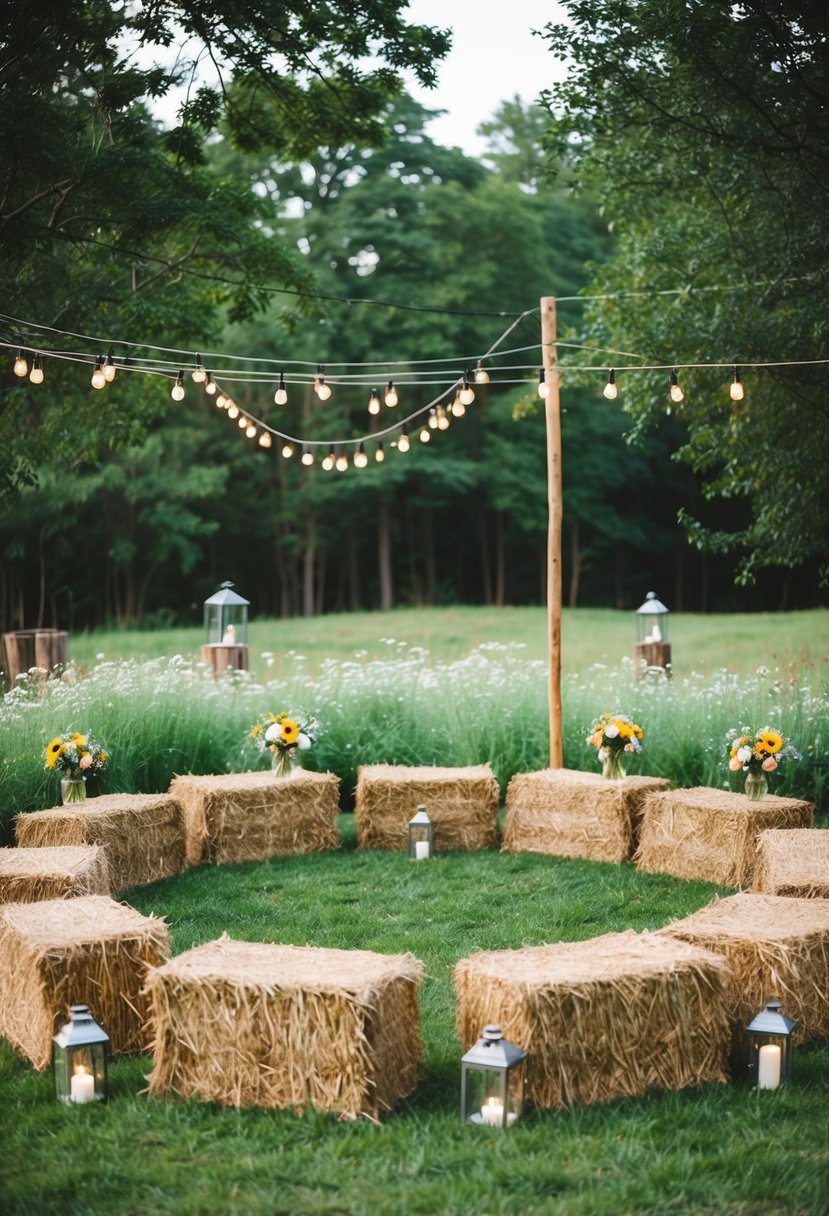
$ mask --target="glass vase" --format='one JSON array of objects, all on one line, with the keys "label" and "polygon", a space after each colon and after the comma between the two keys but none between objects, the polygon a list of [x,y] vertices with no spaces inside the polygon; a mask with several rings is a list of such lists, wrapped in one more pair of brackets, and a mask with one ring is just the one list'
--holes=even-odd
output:
[{"label": "glass vase", "polygon": [[765,772],[753,770],[748,770],[746,774],[745,788],[745,792],[748,798],[753,801],[758,801],[764,799],[768,790],[768,782]]},{"label": "glass vase", "polygon": [[62,777],[60,783],[62,801],[63,805],[69,805],[79,803],[86,800],[87,795],[85,779],[82,777],[70,777]]},{"label": "glass vase", "polygon": [[290,778],[294,775],[297,766],[294,751],[277,747],[272,753],[271,768],[272,773],[275,778],[282,779]]},{"label": "glass vase", "polygon": [[616,750],[604,748],[601,755],[602,763],[602,777],[609,780],[615,780],[625,777],[625,770],[622,762],[623,754],[620,750]]}]

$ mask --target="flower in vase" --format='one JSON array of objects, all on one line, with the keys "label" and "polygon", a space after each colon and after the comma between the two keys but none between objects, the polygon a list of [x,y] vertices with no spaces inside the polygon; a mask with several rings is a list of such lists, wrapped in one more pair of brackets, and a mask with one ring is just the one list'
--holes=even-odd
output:
[{"label": "flower in vase", "polygon": [[259,750],[286,754],[294,759],[298,750],[308,750],[315,740],[317,723],[313,716],[301,721],[300,716],[292,716],[285,712],[277,714],[268,711],[260,716],[250,729],[249,736]]},{"label": "flower in vase", "polygon": [[65,775],[74,778],[102,772],[109,758],[108,754],[92,735],[70,732],[53,738],[46,747],[44,757],[46,769],[60,772]]},{"label": "flower in vase", "polygon": [[767,773],[774,772],[784,760],[799,760],[799,755],[781,732],[774,728],[766,727],[761,730],[753,731],[748,728],[730,731],[726,737],[726,745],[728,749],[728,767],[731,772],[744,772]]}]

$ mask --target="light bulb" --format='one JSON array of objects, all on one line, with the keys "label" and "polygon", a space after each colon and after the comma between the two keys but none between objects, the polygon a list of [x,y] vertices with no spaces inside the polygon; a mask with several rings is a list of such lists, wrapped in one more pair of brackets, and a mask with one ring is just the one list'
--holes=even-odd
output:
[{"label": "light bulb", "polygon": [[475,370],[474,377],[475,382],[481,384],[489,383],[490,379],[489,373],[482,365],[479,360]]},{"label": "light bulb", "polygon": [[324,401],[329,399],[331,395],[331,388],[325,381],[323,370],[320,366],[315,381],[314,388],[317,395],[320,400]]},{"label": "light bulb", "polygon": [[451,405],[451,411],[454,417],[460,418],[464,416],[466,411],[466,407],[461,401],[459,395]]},{"label": "light bulb", "polygon": [[368,412],[372,415],[376,415],[380,413],[381,407],[378,391],[375,388],[372,392],[368,405]]},{"label": "light bulb", "polygon": [[436,429],[438,424],[437,413],[433,407],[430,411],[428,422],[428,426],[432,429]]},{"label": "light bulb", "polygon": [[322,467],[324,470],[329,471],[334,468],[335,458],[333,450],[330,448],[321,462]]},{"label": "light bulb", "polygon": [[195,358],[195,365],[191,374],[193,382],[197,383],[204,383],[207,377],[207,373],[201,363],[201,357],[198,353]]},{"label": "light bulb", "polygon": [[264,430],[260,436],[258,442],[261,447],[268,449],[272,446],[272,438],[270,432]]},{"label": "light bulb", "polygon": [[301,461],[304,466],[311,466],[314,462],[314,454],[307,446],[303,446]]},{"label": "light bulb", "polygon": [[172,399],[176,401],[180,401],[185,397],[185,392],[183,382],[183,372],[180,371],[171,392]]},{"label": "light bulb", "polygon": [[674,370],[670,377],[670,386],[669,393],[671,401],[677,403],[681,403],[684,399],[684,393],[681,387],[678,383],[677,374]]},{"label": "light bulb", "polygon": [[281,449],[281,454],[285,459],[292,457],[294,453],[294,448],[292,443],[288,440],[285,440]]},{"label": "light bulb", "polygon": [[238,424],[239,429],[244,430],[250,425],[250,419],[242,413],[238,420],[237,426]]},{"label": "light bulb", "polygon": [[391,379],[388,383],[384,396],[384,400],[387,407],[392,408],[398,406],[399,397]]},{"label": "light bulb", "polygon": [[219,391],[216,396],[215,404],[217,408],[223,409],[227,407],[229,403],[229,399],[223,391]]},{"label": "light bulb", "polygon": [[288,398],[284,380],[284,374],[280,374],[280,377],[278,385],[274,395],[274,402],[278,405],[286,405]]},{"label": "light bulb", "polygon": [[110,383],[114,380],[116,373],[116,369],[113,357],[112,350],[107,355],[103,365],[103,374],[106,381]]},{"label": "light bulb", "polygon": [[257,429],[256,425],[251,422],[248,425],[245,430],[245,435],[249,438],[254,438],[257,434]]},{"label": "light bulb", "polygon": [[355,454],[353,460],[355,467],[360,468],[365,468],[368,462],[364,442],[361,441]]},{"label": "light bulb", "polygon": [[[450,420],[445,409],[440,405],[437,410],[437,423],[438,429],[444,431],[450,427]],[[461,406],[461,408],[465,413],[465,407]]]},{"label": "light bulb", "polygon": [[734,401],[741,401],[744,397],[744,391],[739,372],[735,366],[734,373],[734,377],[730,389],[730,398]]},{"label": "light bulb", "polygon": [[347,455],[341,453],[336,458],[335,464],[338,471],[344,471],[348,469],[349,463]]},{"label": "light bulb", "polygon": [[384,448],[381,440],[377,445],[375,452],[375,461],[378,463],[382,463],[385,458]]},{"label": "light bulb", "polygon": [[37,385],[42,384],[44,379],[44,374],[40,360],[37,356],[34,358],[29,378],[31,383]]},{"label": "light bulb", "polygon": [[603,396],[610,401],[616,398],[618,389],[615,380],[615,370],[611,369],[608,374],[608,380],[603,390]]},{"label": "light bulb", "polygon": [[539,372],[538,394],[540,398],[545,399],[549,397],[550,391],[550,386],[546,381],[544,369],[542,367]]},{"label": "light bulb", "polygon": [[105,387],[106,381],[102,368],[102,361],[99,356],[96,360],[93,373],[91,380],[92,387],[96,389],[101,389]]},{"label": "light bulb", "polygon": [[205,385],[205,392],[209,395],[214,396],[217,392],[217,385],[213,377],[212,373],[207,373]]},{"label": "light bulb", "polygon": [[15,360],[13,368],[14,374],[20,378],[24,378],[27,374],[29,369],[27,360],[22,353],[19,351]]},{"label": "light bulb", "polygon": [[410,443],[408,434],[406,429],[404,428],[397,441],[398,450],[402,452],[408,452],[410,448]]},{"label": "light bulb", "polygon": [[227,407],[228,416],[232,419],[238,418],[240,412],[238,406],[232,401],[230,401]]},{"label": "light bulb", "polygon": [[474,391],[471,386],[468,379],[468,375],[464,375],[462,385],[458,396],[461,403],[466,406],[471,405],[475,398]]},{"label": "light bulb", "polygon": [[421,429],[419,436],[420,440],[423,444],[430,442],[431,436],[431,431],[425,427]]}]

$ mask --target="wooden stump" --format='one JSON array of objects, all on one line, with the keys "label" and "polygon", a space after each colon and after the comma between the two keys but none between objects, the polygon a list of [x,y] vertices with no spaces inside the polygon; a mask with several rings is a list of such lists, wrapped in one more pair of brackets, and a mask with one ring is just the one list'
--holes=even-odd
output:
[{"label": "wooden stump", "polygon": [[228,669],[249,671],[248,646],[240,644],[227,644],[213,643],[202,645],[202,659],[209,668],[218,676]]},{"label": "wooden stump", "polygon": [[633,656],[634,668],[637,679],[642,677],[647,671],[662,669],[670,676],[671,670],[671,649],[670,644],[659,642],[642,642],[634,644]]},{"label": "wooden stump", "polygon": [[3,635],[4,665],[8,687],[12,689],[19,674],[29,671],[33,667],[39,668],[47,674],[51,674],[55,667],[65,665],[67,661],[68,632],[56,629],[16,630]]}]

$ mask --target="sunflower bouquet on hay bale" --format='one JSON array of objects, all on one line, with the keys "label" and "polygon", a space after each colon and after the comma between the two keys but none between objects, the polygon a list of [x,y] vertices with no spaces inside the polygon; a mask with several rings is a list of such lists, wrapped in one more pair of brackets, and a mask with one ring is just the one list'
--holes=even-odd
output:
[{"label": "sunflower bouquet on hay bale", "polygon": [[300,715],[293,716],[283,711],[276,715],[269,711],[260,715],[248,733],[260,751],[270,751],[272,772],[278,777],[290,777],[299,763],[299,752],[309,750],[316,740],[317,722],[313,716],[302,719]]},{"label": "sunflower bouquet on hay bale", "polygon": [[768,791],[768,774],[774,772],[785,760],[800,760],[800,755],[779,730],[766,726],[761,730],[753,731],[748,727],[730,730],[726,737],[729,759],[729,769],[733,772],[742,772],[746,773],[745,792],[751,800],[762,800]]},{"label": "sunflower bouquet on hay bale", "polygon": [[602,775],[608,779],[618,779],[625,775],[623,760],[624,753],[640,753],[644,736],[643,729],[624,715],[619,713],[605,713],[593,721],[586,742],[598,749],[598,758],[602,764]]},{"label": "sunflower bouquet on hay bale", "polygon": [[45,748],[45,768],[50,771],[58,771],[61,775],[61,793],[64,804],[84,801],[87,793],[86,784],[87,777],[102,774],[109,758],[108,754],[92,735],[72,732],[54,737]]}]

